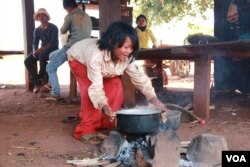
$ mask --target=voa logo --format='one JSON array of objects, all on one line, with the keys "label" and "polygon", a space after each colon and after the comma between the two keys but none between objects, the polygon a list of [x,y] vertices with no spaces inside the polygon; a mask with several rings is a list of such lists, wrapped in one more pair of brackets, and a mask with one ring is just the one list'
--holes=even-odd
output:
[{"label": "voa logo", "polygon": [[226,155],[227,162],[246,162],[246,159],[244,155]]}]

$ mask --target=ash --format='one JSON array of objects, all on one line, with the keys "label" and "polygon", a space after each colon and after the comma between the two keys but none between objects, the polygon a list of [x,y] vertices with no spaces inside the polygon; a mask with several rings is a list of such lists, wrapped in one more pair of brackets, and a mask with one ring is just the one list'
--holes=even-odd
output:
[{"label": "ash", "polygon": [[120,147],[118,153],[116,157],[117,160],[120,161],[125,165],[130,165],[128,166],[134,165],[136,164],[135,153],[135,151],[139,149],[142,150],[146,150],[148,146],[148,145],[144,138],[142,137],[138,138],[137,138],[131,141],[125,140],[123,144]]},{"label": "ash", "polygon": [[187,159],[183,159],[181,158],[179,162],[179,167],[210,167],[221,166],[219,164],[217,165],[211,165],[202,163],[198,163],[186,160]]}]

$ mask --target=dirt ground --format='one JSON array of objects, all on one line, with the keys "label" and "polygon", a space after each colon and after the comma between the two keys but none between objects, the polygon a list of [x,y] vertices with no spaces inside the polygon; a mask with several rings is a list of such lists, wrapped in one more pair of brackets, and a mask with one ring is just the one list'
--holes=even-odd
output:
[{"label": "dirt ground", "polygon": [[[88,157],[92,158],[100,156],[97,146],[88,145],[76,140],[71,136],[76,123],[63,123],[62,120],[66,118],[69,114],[77,114],[80,108],[80,104],[71,104],[63,105],[45,102],[44,95],[31,93],[25,91],[24,86],[2,85],[0,91],[0,119],[0,129],[1,134],[0,139],[0,167],[33,166],[55,167],[71,166],[65,162],[71,159],[82,159]],[[187,141],[202,133],[209,133],[224,136],[226,139],[230,150],[250,150],[250,119],[249,108],[250,106],[247,102],[246,98],[236,94],[228,94],[224,95],[213,95],[212,104],[216,109],[211,110],[211,116],[204,126],[197,123],[181,123],[180,128],[176,131],[182,141]],[[183,92],[174,93],[174,91],[169,91],[169,95],[174,99],[182,94]]]},{"label": "dirt ground", "polygon": [[[80,111],[80,104],[70,103],[66,105],[45,102],[45,98],[46,94],[37,94],[26,92],[23,84],[4,84],[0,83],[0,167],[60,167],[72,166],[66,163],[67,160],[75,159],[92,158],[100,156],[97,146],[87,145],[77,140],[73,139],[72,135],[76,122],[72,123],[65,123],[61,122],[69,115],[76,114]],[[230,150],[250,150],[250,100],[242,95],[235,93],[226,93],[220,94],[212,92],[211,99],[211,106],[215,108],[210,111],[210,116],[205,125],[194,123],[181,123],[180,127],[176,132],[182,141],[188,141],[202,133],[208,133],[216,135],[220,135],[225,137]],[[172,89],[168,88],[166,92],[167,96],[162,97],[164,101],[177,104],[182,105],[192,102],[192,90],[176,89]],[[170,78],[170,85],[174,83],[181,85],[192,82],[192,76],[187,79],[174,78]],[[68,85],[62,87],[64,91],[63,97],[67,97]]]}]

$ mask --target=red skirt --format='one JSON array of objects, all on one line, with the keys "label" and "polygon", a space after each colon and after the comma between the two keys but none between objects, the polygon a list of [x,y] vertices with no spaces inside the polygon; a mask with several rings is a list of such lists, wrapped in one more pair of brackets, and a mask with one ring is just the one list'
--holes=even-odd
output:
[{"label": "red skirt", "polygon": [[[73,134],[74,138],[79,139],[84,135],[91,134],[96,134],[97,131],[103,129],[109,130],[115,127],[115,121],[111,122],[108,120],[107,116],[102,113],[99,109],[94,108],[94,107],[88,95],[88,88],[91,84],[91,81],[88,79],[87,74],[87,70],[86,66],[75,60],[73,61],[68,61],[70,68],[72,72],[76,78],[80,91],[81,101],[81,105],[80,114],[79,114],[81,122],[77,125]],[[120,76],[119,77],[109,78],[103,78],[103,85],[105,94],[108,100],[108,103],[111,108],[113,112],[117,112],[121,107],[122,106],[124,97],[123,96],[123,91],[122,82]]]}]

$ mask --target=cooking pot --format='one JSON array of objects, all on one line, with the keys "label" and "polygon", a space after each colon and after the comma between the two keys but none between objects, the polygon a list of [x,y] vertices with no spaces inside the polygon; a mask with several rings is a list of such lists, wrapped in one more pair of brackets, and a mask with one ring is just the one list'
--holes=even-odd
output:
[{"label": "cooking pot", "polygon": [[[167,115],[164,115],[167,117],[167,121],[163,122],[162,116],[161,113],[166,112],[155,108],[136,108],[132,109],[126,109],[118,111],[116,116],[117,118],[117,128],[121,131],[126,133],[141,134],[154,133],[158,131],[158,130],[162,130],[172,128],[173,130],[177,130],[178,129],[180,124],[181,112],[176,110],[167,110]],[[178,104],[173,106],[178,107]],[[179,109],[181,108],[183,107],[179,107]],[[172,106],[174,105],[169,105]]]},{"label": "cooking pot", "polygon": [[161,117],[161,112],[159,109],[153,108],[134,108],[132,109],[127,109],[121,110],[116,113],[117,121],[117,128],[121,131],[125,133],[135,133],[140,134],[153,133],[157,131],[160,125]]}]

